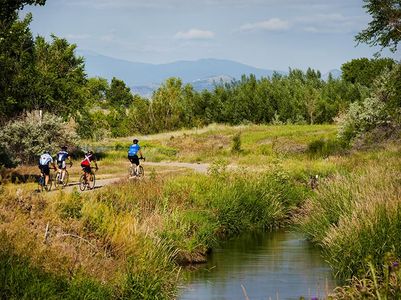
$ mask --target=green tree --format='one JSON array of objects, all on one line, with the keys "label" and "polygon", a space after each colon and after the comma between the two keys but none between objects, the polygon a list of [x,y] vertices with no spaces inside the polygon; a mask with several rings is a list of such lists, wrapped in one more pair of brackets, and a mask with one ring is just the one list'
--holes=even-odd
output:
[{"label": "green tree", "polygon": [[354,37],[358,43],[366,43],[369,45],[374,46],[378,45],[384,48],[389,47],[394,53],[397,49],[397,46],[401,39],[401,4],[400,0],[364,0],[365,4],[364,7],[371,16],[373,20],[367,25],[369,26]]},{"label": "green tree", "polygon": [[3,122],[29,108],[29,103],[34,94],[33,84],[35,76],[34,59],[34,43],[29,26],[32,19],[31,13],[22,20],[16,20],[8,26],[4,26],[4,23],[0,21],[0,118]]},{"label": "green tree", "polygon": [[103,106],[106,102],[106,93],[109,89],[109,85],[107,79],[99,77],[92,77],[94,78],[89,78],[86,85],[87,97],[90,106],[98,105]]},{"label": "green tree", "polygon": [[129,127],[129,134],[139,133],[146,134],[152,133],[156,131],[150,119],[150,112],[149,114],[150,106],[150,100],[143,98],[138,95],[134,95],[133,101],[128,111]]},{"label": "green tree", "polygon": [[106,96],[108,103],[112,106],[116,108],[122,107],[126,108],[132,103],[133,97],[129,87],[126,86],[125,82],[114,77],[113,77],[111,81],[110,87],[106,92]]},{"label": "green tree", "polygon": [[172,77],[166,80],[164,84],[154,93],[150,109],[150,118],[154,127],[157,131],[177,129],[185,125],[184,118],[184,109],[183,105],[184,101],[184,96],[183,87],[181,79]]},{"label": "green tree", "polygon": [[6,24],[10,24],[14,22],[17,18],[17,11],[22,9],[26,5],[44,5],[46,1],[47,0],[0,0],[0,25],[1,27],[5,25]]},{"label": "green tree", "polygon": [[43,37],[37,37],[35,43],[35,70],[36,77],[34,83],[35,96],[30,100],[32,101],[30,109],[42,109],[64,117],[75,116],[77,112],[83,108],[85,104],[84,91],[86,83],[86,76],[84,72],[84,61],[82,57],[77,57],[75,54],[76,45],[68,43],[66,39],[58,38],[52,34],[52,42],[48,43]]},{"label": "green tree", "polygon": [[360,58],[358,59],[354,59],[349,62],[343,64],[341,68],[342,72],[342,78],[346,81],[354,84],[358,83],[367,87],[372,87],[375,78],[385,71],[387,69],[392,69],[395,64],[394,60],[390,58],[371,59],[365,58]]}]

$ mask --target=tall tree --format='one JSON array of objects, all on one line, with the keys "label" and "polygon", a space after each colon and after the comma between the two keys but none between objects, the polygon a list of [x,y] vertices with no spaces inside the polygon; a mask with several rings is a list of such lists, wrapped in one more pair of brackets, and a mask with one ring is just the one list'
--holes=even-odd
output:
[{"label": "tall tree", "polygon": [[116,108],[122,107],[126,108],[131,104],[133,100],[133,96],[131,92],[129,87],[126,86],[125,82],[114,77],[113,77],[111,82],[110,87],[106,92],[106,97],[109,104]]},{"label": "tall tree", "polygon": [[0,27],[2,27],[6,25],[11,23],[17,19],[17,11],[22,9],[26,5],[44,5],[46,1],[47,0],[0,0]]},{"label": "tall tree", "polygon": [[371,87],[375,78],[387,69],[392,69],[395,64],[394,60],[390,58],[371,59],[365,58],[361,58],[355,59],[345,63],[341,66],[342,74],[342,78],[346,81],[354,84],[358,83],[367,87]]},{"label": "tall tree", "polygon": [[368,25],[368,27],[360,32],[355,38],[358,43],[362,42],[372,46],[380,45],[383,49],[388,47],[393,51],[397,51],[397,46],[401,39],[401,0],[364,0],[365,3],[364,7],[371,16],[372,20]]},{"label": "tall tree", "polygon": [[36,94],[31,107],[33,109],[43,109],[64,117],[73,116],[84,106],[84,90],[86,82],[86,76],[84,72],[84,62],[82,57],[77,57],[75,54],[76,44],[70,44],[64,39],[52,35],[52,42],[48,43],[43,37],[37,37],[35,44],[35,65],[37,78],[35,80],[35,86]]},{"label": "tall tree", "polygon": [[22,20],[16,20],[10,24],[6,29],[3,23],[0,20],[0,119],[4,121],[26,109],[29,101],[33,92],[32,85],[34,77],[34,41],[29,26],[32,19],[31,13]]}]

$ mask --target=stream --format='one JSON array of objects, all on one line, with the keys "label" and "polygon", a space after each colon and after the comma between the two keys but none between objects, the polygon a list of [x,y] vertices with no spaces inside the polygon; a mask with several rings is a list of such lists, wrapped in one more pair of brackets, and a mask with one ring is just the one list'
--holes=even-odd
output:
[{"label": "stream", "polygon": [[282,230],[271,232],[257,232],[244,234],[237,238],[226,242],[220,247],[213,250],[206,264],[197,266],[195,270],[185,270],[188,279],[185,285],[179,292],[178,300],[211,299],[225,299],[229,300],[239,299],[243,300],[247,299],[245,295],[251,300],[267,299],[298,299],[303,295],[307,300],[313,297],[324,298],[337,285],[328,266],[321,257],[319,250],[314,247],[299,233]]}]

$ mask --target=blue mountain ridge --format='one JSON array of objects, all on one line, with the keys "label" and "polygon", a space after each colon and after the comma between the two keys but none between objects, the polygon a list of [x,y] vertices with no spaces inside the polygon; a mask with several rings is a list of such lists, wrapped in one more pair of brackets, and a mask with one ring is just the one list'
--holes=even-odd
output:
[{"label": "blue mountain ridge", "polygon": [[[85,69],[89,77],[102,77],[110,80],[114,77],[124,80],[133,92],[149,98],[155,90],[169,77],[178,77],[182,79],[184,83],[191,83],[195,90],[211,89],[217,84],[228,82],[236,79],[240,79],[242,75],[254,74],[258,78],[272,76],[275,70],[263,69],[254,67],[230,60],[209,58],[190,61],[185,60],[162,64],[155,64],[136,62],[115,58],[99,54],[95,52],[85,50],[77,49],[77,54],[84,57],[85,61]],[[338,77],[341,71],[337,70],[332,70],[333,77]],[[279,71],[275,71],[281,74],[285,74],[288,72]],[[329,74],[321,76],[325,79]]]}]

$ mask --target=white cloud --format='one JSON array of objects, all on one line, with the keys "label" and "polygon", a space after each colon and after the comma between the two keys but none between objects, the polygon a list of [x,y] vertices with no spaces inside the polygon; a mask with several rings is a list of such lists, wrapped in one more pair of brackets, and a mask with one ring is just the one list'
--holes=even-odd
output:
[{"label": "white cloud", "polygon": [[259,22],[253,23],[248,23],[241,26],[240,29],[243,31],[268,30],[266,31],[283,31],[288,29],[292,26],[291,25],[288,21],[283,20],[279,18],[271,18],[271,19]]},{"label": "white cloud", "polygon": [[214,38],[215,35],[214,32],[206,30],[195,29],[191,29],[187,31],[181,31],[176,33],[174,37],[177,39],[189,40],[198,39],[210,39]]}]

